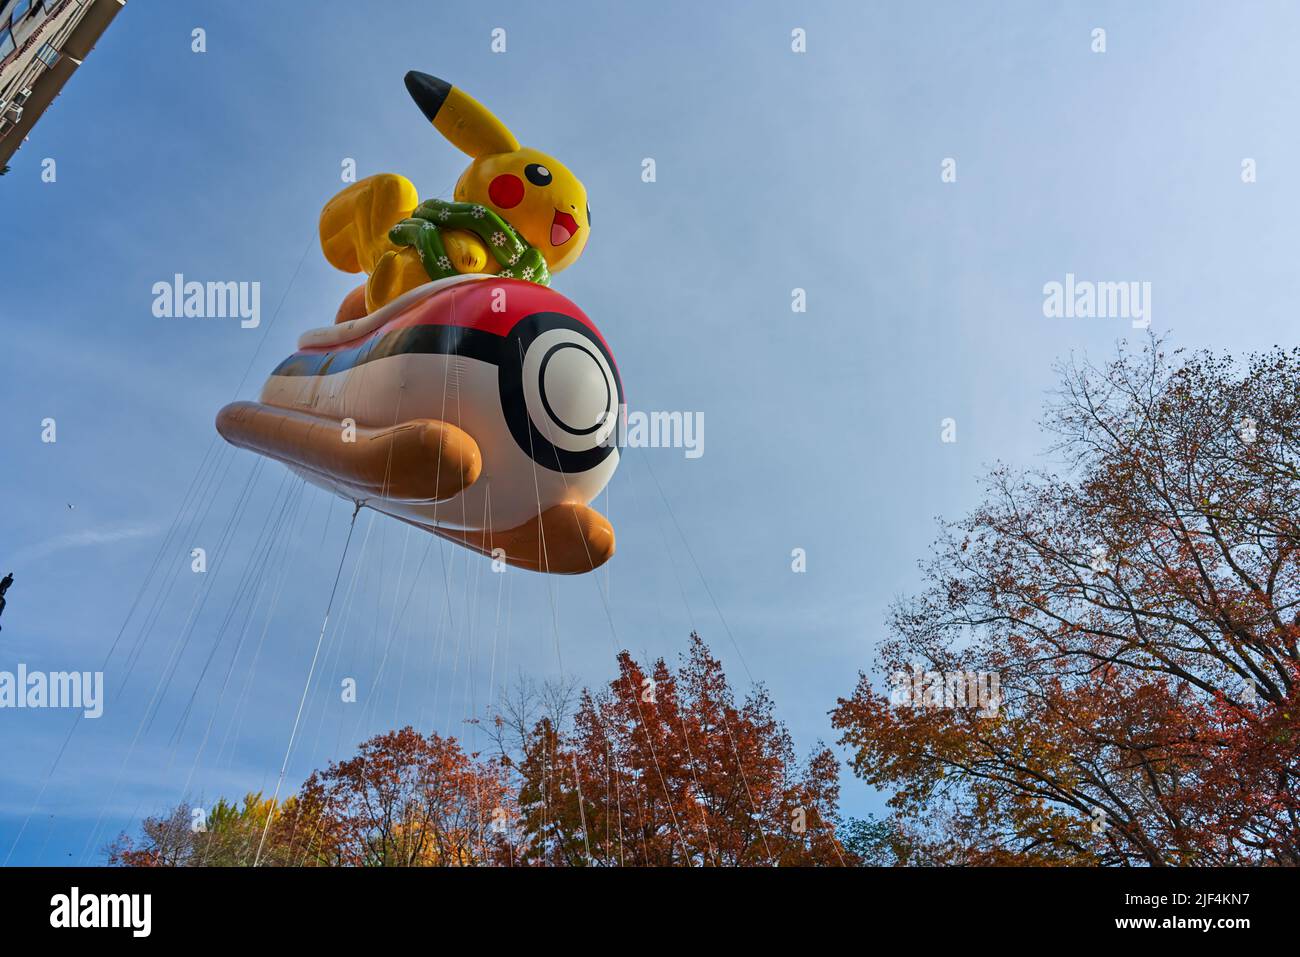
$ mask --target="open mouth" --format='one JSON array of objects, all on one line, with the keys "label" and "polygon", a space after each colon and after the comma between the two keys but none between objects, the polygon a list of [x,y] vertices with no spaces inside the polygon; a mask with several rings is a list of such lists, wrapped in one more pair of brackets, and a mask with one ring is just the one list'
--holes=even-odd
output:
[{"label": "open mouth", "polygon": [[552,246],[560,246],[569,241],[578,229],[578,224],[571,214],[557,210],[553,219],[550,238]]}]

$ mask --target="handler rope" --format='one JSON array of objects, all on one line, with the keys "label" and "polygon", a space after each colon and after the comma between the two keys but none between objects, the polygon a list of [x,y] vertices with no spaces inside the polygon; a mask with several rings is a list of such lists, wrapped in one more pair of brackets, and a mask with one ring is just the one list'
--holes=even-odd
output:
[{"label": "handler rope", "polygon": [[253,865],[258,865],[274,815],[278,798],[287,770],[302,713],[306,702],[322,644],[326,633],[333,604],[361,505],[357,502],[352,515],[348,534],[331,590],[321,628],[298,708],[271,804]]}]

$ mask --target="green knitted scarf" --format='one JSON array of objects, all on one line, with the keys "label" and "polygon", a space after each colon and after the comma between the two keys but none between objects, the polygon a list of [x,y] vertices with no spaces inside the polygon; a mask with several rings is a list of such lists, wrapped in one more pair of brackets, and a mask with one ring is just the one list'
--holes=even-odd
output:
[{"label": "green knitted scarf", "polygon": [[512,226],[492,211],[481,205],[430,199],[420,204],[409,217],[396,224],[389,232],[389,239],[396,244],[415,248],[428,275],[435,280],[458,274],[445,250],[441,234],[441,228],[462,229],[475,234],[486,246],[501,267],[497,275],[525,280],[549,286],[550,273],[542,254],[524,240]]}]

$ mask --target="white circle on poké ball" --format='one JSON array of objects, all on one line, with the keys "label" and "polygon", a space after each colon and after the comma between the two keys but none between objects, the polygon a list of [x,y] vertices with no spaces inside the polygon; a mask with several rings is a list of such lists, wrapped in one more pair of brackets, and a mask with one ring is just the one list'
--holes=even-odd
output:
[{"label": "white circle on pok\u00e9 ball", "polygon": [[617,424],[617,393],[614,376],[603,356],[586,337],[567,329],[553,329],[539,335],[530,345],[524,358],[522,373],[525,399],[530,418],[539,432],[557,448],[579,453],[597,447],[607,440]]}]

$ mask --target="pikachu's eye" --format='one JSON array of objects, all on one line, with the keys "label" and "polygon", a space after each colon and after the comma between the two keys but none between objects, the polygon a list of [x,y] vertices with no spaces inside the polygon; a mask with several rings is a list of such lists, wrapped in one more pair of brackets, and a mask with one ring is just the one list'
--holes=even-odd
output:
[{"label": "pikachu's eye", "polygon": [[550,171],[546,167],[539,164],[528,164],[524,170],[526,178],[533,184],[537,186],[545,186],[551,183],[553,177]]}]

